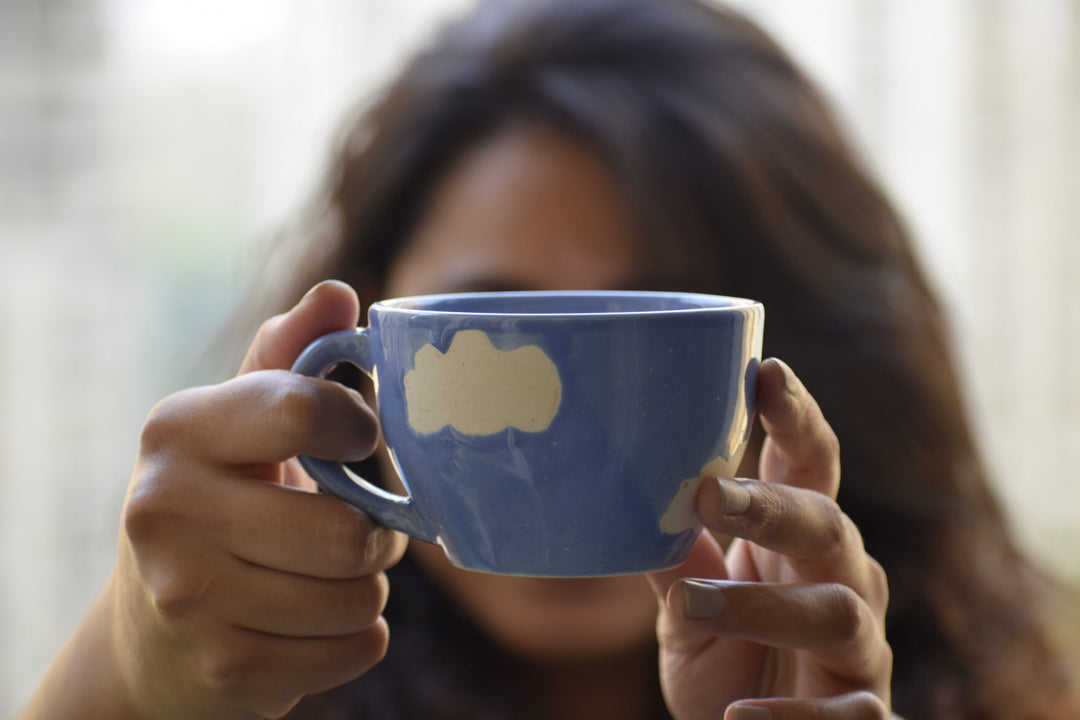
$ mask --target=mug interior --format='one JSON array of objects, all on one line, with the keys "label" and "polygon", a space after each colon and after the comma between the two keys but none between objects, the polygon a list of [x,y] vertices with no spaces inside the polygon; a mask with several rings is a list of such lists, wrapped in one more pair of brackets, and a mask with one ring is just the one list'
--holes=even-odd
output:
[{"label": "mug interior", "polygon": [[377,305],[383,310],[399,310],[411,313],[501,315],[590,315],[676,313],[751,306],[757,303],[748,299],[689,293],[626,291],[517,291],[507,292],[465,293],[408,297],[380,301]]}]

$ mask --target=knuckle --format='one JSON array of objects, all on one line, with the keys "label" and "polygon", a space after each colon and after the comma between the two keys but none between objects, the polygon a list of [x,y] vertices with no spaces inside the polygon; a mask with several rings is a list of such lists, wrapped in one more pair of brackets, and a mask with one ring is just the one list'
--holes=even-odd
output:
[{"label": "knuckle", "polygon": [[853,704],[855,707],[855,715],[862,720],[888,720],[892,717],[889,709],[879,696],[869,691],[859,691],[852,696]]},{"label": "knuckle", "polygon": [[828,478],[830,492],[834,492],[840,481],[840,441],[834,430],[826,423],[822,422],[819,427],[815,427],[811,433],[812,441],[807,448],[806,453],[793,469],[797,472],[804,473],[811,473]]},{"label": "knuckle", "polygon": [[124,506],[122,520],[124,535],[136,546],[144,545],[152,539],[161,526],[162,505],[157,499],[159,495],[146,487],[157,484],[152,481],[142,481],[138,487],[132,489]]},{"label": "knuckle", "polygon": [[892,675],[892,671],[894,662],[894,656],[892,648],[887,642],[883,642],[878,666],[880,670],[878,677],[882,685],[881,691],[888,692]]},{"label": "knuckle", "polygon": [[166,575],[165,579],[157,581],[150,589],[150,601],[158,615],[172,624],[180,624],[188,620],[204,607],[204,600],[213,582],[213,577],[198,579],[185,572],[175,570]]},{"label": "knuckle", "polygon": [[122,527],[125,536],[136,549],[150,544],[168,528],[172,519],[183,512],[185,494],[174,490],[174,479],[160,467],[153,466],[147,467],[141,462],[142,466],[138,471],[126,498],[122,512]]},{"label": "knuckle", "polygon": [[257,709],[257,714],[271,720],[276,720],[286,717],[296,706],[303,699],[301,695],[294,697],[287,697],[266,703],[259,709]]},{"label": "knuckle", "polygon": [[869,568],[869,582],[870,590],[873,606],[883,612],[888,607],[890,592],[887,574],[883,566],[874,558],[868,555],[867,557]]},{"label": "knuckle", "polygon": [[205,648],[199,659],[201,678],[204,687],[211,693],[237,707],[252,712],[259,717],[274,718],[286,715],[301,698],[288,684],[270,683],[267,678],[277,675],[274,666],[279,660],[277,653],[266,653],[266,647],[261,647],[240,635],[234,633],[220,639],[212,646]]},{"label": "knuckle", "polygon": [[272,332],[284,319],[285,314],[277,314],[268,318],[261,323],[256,331],[251,344],[251,349],[256,350],[265,345],[268,337]]},{"label": "knuckle", "polygon": [[358,593],[358,597],[354,606],[362,609],[363,617],[374,625],[386,606],[389,596],[389,583],[384,573],[376,573],[363,579]]},{"label": "knuckle", "polygon": [[366,647],[368,648],[367,659],[370,667],[380,662],[385,658],[389,645],[389,626],[381,615],[372,626],[364,631]]},{"label": "knuckle", "polygon": [[157,615],[172,624],[180,623],[190,616],[195,604],[193,595],[176,589],[170,582],[167,586],[154,588],[151,592],[150,601]]},{"label": "knuckle", "polygon": [[175,393],[161,400],[152,408],[143,425],[140,437],[140,453],[147,456],[154,455],[173,445],[184,435],[187,423],[186,419],[195,389],[190,389]]},{"label": "knuckle", "polygon": [[835,638],[845,644],[852,644],[858,641],[864,631],[866,616],[863,610],[863,601],[854,590],[847,586],[839,583],[828,584],[825,598],[827,615]]},{"label": "knuckle", "polygon": [[361,577],[339,581],[337,587],[328,595],[323,606],[337,618],[348,619],[353,631],[360,632],[374,625],[386,607],[389,597],[389,582],[384,573],[375,573]]},{"label": "knuckle", "polygon": [[823,437],[820,457],[821,469],[827,474],[830,491],[833,495],[840,482],[841,467],[840,460],[840,441],[834,430],[827,424],[823,430]]},{"label": "knuckle", "polygon": [[838,436],[831,426],[827,425],[823,429],[823,435],[822,448],[823,458],[832,463],[838,463],[840,457],[841,447],[840,441]]},{"label": "knuckle", "polygon": [[835,502],[829,501],[822,504],[823,512],[819,551],[821,555],[830,556],[841,554],[848,545],[852,532],[857,532],[852,521],[840,508]]},{"label": "knuckle", "polygon": [[247,652],[245,646],[239,642],[219,643],[202,658],[202,676],[204,684],[215,694],[226,697],[234,697],[240,695],[252,683],[252,679],[256,674],[257,661],[251,653]]},{"label": "knuckle", "polygon": [[[856,592],[845,585],[833,584],[830,588],[827,601],[830,607],[827,613],[831,640],[830,644],[844,653],[846,673],[852,681],[888,696],[890,680],[892,673],[893,653],[885,637],[883,625],[873,617],[866,604]],[[881,702],[877,695],[868,692],[867,696],[873,698],[875,703]]]}]

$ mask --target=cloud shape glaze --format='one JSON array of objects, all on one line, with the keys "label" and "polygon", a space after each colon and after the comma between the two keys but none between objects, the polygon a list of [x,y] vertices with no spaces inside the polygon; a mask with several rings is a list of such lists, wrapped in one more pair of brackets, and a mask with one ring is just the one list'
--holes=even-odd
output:
[{"label": "cloud shape glaze", "polygon": [[695,504],[697,492],[703,479],[710,477],[734,477],[741,460],[742,452],[732,459],[721,456],[712,459],[702,468],[697,477],[688,479],[683,482],[659,522],[660,530],[667,534],[676,534],[692,529],[700,529],[701,525],[697,517]]},{"label": "cloud shape glaze", "polygon": [[465,434],[491,435],[512,427],[529,432],[541,432],[551,425],[561,401],[562,387],[556,366],[540,347],[531,344],[507,351],[496,349],[486,334],[478,330],[463,330],[456,333],[445,355],[428,343],[414,356],[414,367],[404,377],[408,424],[419,434],[431,434],[448,425]]}]

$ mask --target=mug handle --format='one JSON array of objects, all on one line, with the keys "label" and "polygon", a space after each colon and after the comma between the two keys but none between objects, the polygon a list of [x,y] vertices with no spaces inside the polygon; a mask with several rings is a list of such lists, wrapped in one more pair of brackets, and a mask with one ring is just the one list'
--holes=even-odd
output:
[{"label": "mug handle", "polygon": [[[435,543],[434,533],[429,531],[418,515],[412,497],[390,493],[349,472],[342,463],[302,455],[298,458],[302,466],[321,488],[368,513],[380,524],[422,540]],[[291,370],[310,377],[324,378],[337,365],[343,362],[350,362],[371,378],[374,365],[371,347],[373,340],[370,328],[357,328],[326,335],[314,341],[299,355]]]}]

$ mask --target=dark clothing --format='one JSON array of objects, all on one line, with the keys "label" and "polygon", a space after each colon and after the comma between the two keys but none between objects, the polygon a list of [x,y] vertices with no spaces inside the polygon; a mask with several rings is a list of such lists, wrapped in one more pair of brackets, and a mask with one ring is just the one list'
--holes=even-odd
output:
[{"label": "dark clothing", "polygon": [[[515,692],[515,683],[525,675],[520,661],[510,657],[481,633],[462,613],[407,557],[388,572],[391,589],[385,616],[390,626],[390,645],[385,659],[363,676],[327,693],[306,698],[287,716],[291,719],[312,720],[517,720],[530,715],[521,705],[528,702],[527,693]],[[656,720],[669,720],[657,683],[655,714]]]}]

